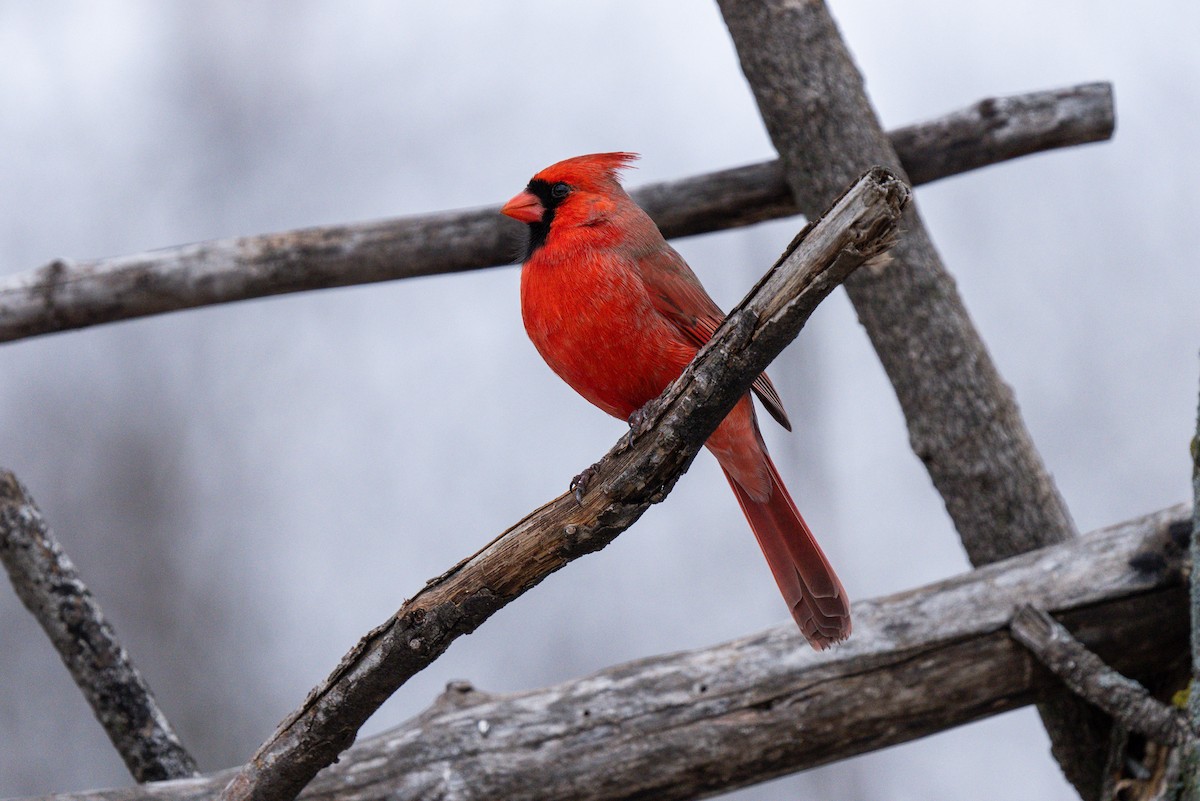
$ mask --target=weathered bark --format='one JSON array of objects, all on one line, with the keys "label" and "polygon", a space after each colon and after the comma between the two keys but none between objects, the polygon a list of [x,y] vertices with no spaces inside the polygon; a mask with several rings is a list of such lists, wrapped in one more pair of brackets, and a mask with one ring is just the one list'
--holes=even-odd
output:
[{"label": "weathered bark", "polygon": [[[1059,147],[1110,138],[1115,122],[1111,84],[1091,83],[1062,89],[1014,96],[984,99],[968,108],[922,124],[896,129],[887,135],[912,185],[924,184],[945,177],[1046,149],[1049,144]],[[1036,139],[1027,135],[1034,130],[1042,132]]]},{"label": "weathered bark", "polygon": [[[790,624],[708,649],[643,659],[553,687],[497,696],[456,683],[423,715],[354,747],[307,788],[301,798],[333,801],[473,799],[604,801],[653,798],[668,801],[697,798],[907,741],[1018,707],[1062,685],[1006,633],[1013,610],[1026,602],[1055,612],[1082,642],[1130,676],[1145,677],[1187,651],[1187,627],[1182,548],[1172,542],[1167,529],[1191,513],[1182,505],[925,587],[854,605],[856,632],[850,641],[820,654],[810,651]],[[233,772],[226,771],[192,781],[54,796],[55,801],[207,801],[216,797]]]},{"label": "weathered bark", "polygon": [[[41,268],[0,280],[0,342],[184,309],[293,292],[476,269],[509,263],[517,251],[517,227],[491,207],[183,245],[139,254],[84,261],[57,260]],[[909,174],[924,182],[1037,151],[1106,139],[1113,131],[1112,93],[1109,84],[1090,84],[1066,89],[988,100],[929,123],[899,129],[894,135],[895,146]],[[645,187],[633,193],[670,238],[744,225],[799,213],[778,160]],[[825,208],[824,204],[808,208],[810,214]],[[863,170],[848,175],[843,187]]]},{"label": "weathered bark", "polygon": [[[950,512],[973,564],[984,564],[1067,538],[1075,533],[1068,513],[1029,438],[1009,389],[1001,380],[914,206],[909,204],[891,266],[884,270],[862,271],[847,282],[846,289],[896,391],[907,420],[913,449],[926,465]],[[856,174],[875,163],[903,169],[865,94],[862,81],[823,2],[720,0],[720,5],[767,128],[781,156],[790,187],[802,212],[822,210]]]},{"label": "weathered bark", "polygon": [[[969,107],[934,120],[896,129],[887,134],[913,187],[1028,154],[1110,138],[1115,124],[1112,89],[1108,83],[1093,83],[1060,89],[982,100]],[[775,160],[668,182],[646,185],[631,193],[668,237],[679,237],[735,227],[802,213],[788,182],[783,160]],[[810,208],[809,213],[821,210],[823,205]]]},{"label": "weathered bark", "polygon": [[0,469],[0,556],[17,595],[42,627],[136,781],[144,782],[197,775],[197,765],[178,739],[142,677],[77,570],[48,527],[30,495],[11,472]]},{"label": "weathered bark", "polygon": [[[1191,681],[1187,707],[1189,720],[1194,730],[1200,730],[1200,406],[1198,406],[1196,431],[1190,445],[1193,491],[1195,502],[1191,524],[1190,549],[1190,563],[1191,567],[1189,600],[1190,622],[1190,664]],[[1200,801],[1200,744],[1192,742],[1178,753],[1169,778],[1171,797],[1184,801]]]},{"label": "weathered bark", "polygon": [[[1067,539],[1076,533],[1069,512],[1031,440],[1009,387],[1002,381],[921,220],[915,203],[909,205],[891,267],[880,271],[860,271],[845,287],[894,387],[907,421],[911,445],[940,493],[972,563],[978,565]],[[718,0],[743,67],[801,210],[823,207],[829,196],[867,164],[884,164],[899,170],[900,162],[867,97],[861,78],[825,4],[821,1],[755,0]],[[1055,757],[1074,786],[1089,801],[1098,797],[1109,739],[1108,718],[1070,695],[1040,706]]]},{"label": "weathered bark", "polygon": [[1043,610],[1027,604],[1018,609],[1010,624],[1014,638],[1025,646],[1071,690],[1112,717],[1116,723],[1161,745],[1178,746],[1192,741],[1195,736],[1183,712],[1156,700],[1145,687],[1115,670],[1071,635],[1065,627]]},{"label": "weathered bark", "polygon": [[[1198,406],[1196,432],[1191,442],[1192,476],[1194,500],[1190,549],[1190,609],[1191,673],[1192,677],[1188,702],[1188,715],[1194,729],[1200,730],[1200,406]],[[1188,801],[1200,801],[1200,745],[1193,743],[1187,751],[1183,762],[1185,774],[1185,791],[1183,797]]]},{"label": "weathered bark", "polygon": [[885,170],[870,170],[825,215],[801,232],[780,260],[733,311],[687,369],[645,413],[647,429],[620,443],[599,463],[580,500],[569,492],[535,511],[476,554],[429,583],[388,620],[365,637],[294,714],[285,719],[221,795],[223,799],[278,801],[294,798],[315,774],[352,743],[360,726],[402,684],[437,658],[456,637],[469,633],[499,609],[575,558],[603,547],[638,519],[650,504],[662,500],[705,441],[766,365],[794,338],[816,306],[858,266],[887,246],[909,195],[909,189]]}]

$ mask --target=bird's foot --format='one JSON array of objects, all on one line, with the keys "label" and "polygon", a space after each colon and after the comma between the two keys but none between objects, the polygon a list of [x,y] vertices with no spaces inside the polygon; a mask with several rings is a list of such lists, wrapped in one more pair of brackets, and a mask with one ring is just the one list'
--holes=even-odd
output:
[{"label": "bird's foot", "polygon": [[576,500],[579,505],[583,506],[583,499],[589,483],[596,476],[598,465],[594,464],[574,477],[569,486],[570,491],[572,491]]},{"label": "bird's foot", "polygon": [[650,429],[651,417],[648,410],[651,401],[633,412],[628,419],[629,429],[619,442],[618,452],[623,452],[631,447],[635,439]]},{"label": "bird's foot", "polygon": [[[622,453],[631,447],[635,439],[650,429],[652,418],[648,410],[652,401],[631,413],[628,419],[629,429],[618,442],[614,453]],[[581,506],[589,484],[598,471],[598,463],[585,469],[572,480],[569,487],[578,502]]]}]

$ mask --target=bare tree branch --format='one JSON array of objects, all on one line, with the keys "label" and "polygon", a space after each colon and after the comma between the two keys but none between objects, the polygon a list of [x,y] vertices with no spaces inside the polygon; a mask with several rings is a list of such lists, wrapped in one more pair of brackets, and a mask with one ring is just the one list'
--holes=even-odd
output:
[{"label": "bare tree branch", "polygon": [[1017,608],[1010,625],[1014,638],[1028,648],[1052,672],[1074,692],[1105,712],[1130,731],[1137,733],[1163,745],[1178,746],[1189,742],[1195,737],[1184,714],[1158,701],[1139,683],[1120,674],[1071,635],[1069,631],[1046,612],[1029,604]]},{"label": "bare tree branch", "polygon": [[[926,466],[953,519],[973,564],[979,565],[1068,538],[1075,533],[1067,511],[1029,437],[1010,390],[1001,379],[913,205],[907,207],[901,236],[888,269],[861,271],[847,281],[846,290],[890,378],[905,413],[913,449]],[[802,213],[819,211],[866,167],[879,162],[898,172],[902,167],[864,92],[863,82],[824,2],[720,0],[719,4],[766,125],[781,156],[790,186]]]},{"label": "bare tree branch", "polygon": [[[887,135],[913,187],[1036,152],[1110,139],[1115,123],[1112,89],[1109,83],[1093,83],[1073,87],[984,100],[940,118],[894,130]],[[633,194],[668,237],[679,237],[735,227],[803,213],[788,183],[783,160],[776,160],[638,188]],[[817,212],[824,206],[812,206],[807,211]]]},{"label": "bare tree branch", "polygon": [[[1200,406],[1198,406],[1196,432],[1190,443],[1194,500],[1190,542],[1190,585],[1189,604],[1191,623],[1191,677],[1187,710],[1192,729],[1200,729]],[[1200,801],[1200,744],[1193,742],[1184,753],[1182,763],[1183,780],[1181,797],[1186,801]]]},{"label": "bare tree branch", "polygon": [[[191,244],[138,254],[85,261],[57,260],[36,270],[0,281],[0,342],[178,310],[280,294],[482,268],[509,263],[517,251],[518,229],[493,207]],[[941,119],[895,131],[894,143],[909,174],[927,181],[1042,150],[1107,139],[1113,131],[1112,93],[1109,84],[1089,84],[1076,87],[983,101]],[[800,213],[778,160],[646,187],[633,193],[669,238],[739,226]],[[837,192],[828,193],[821,205],[807,207],[807,214],[818,213]],[[857,175],[857,171],[844,179],[837,191]]]},{"label": "bare tree branch", "polygon": [[886,247],[909,196],[907,187],[886,170],[871,170],[860,178],[821,219],[804,229],[777,263],[724,322],[680,378],[669,386],[644,416],[649,429],[621,442],[598,464],[581,503],[569,492],[535,511],[476,554],[428,584],[389,620],[366,636],[294,714],[286,718],[221,795],[227,801],[278,801],[290,799],[352,742],[361,724],[406,680],[436,659],[456,637],[469,633],[500,608],[573,559],[599,549],[635,522],[650,504],[662,500],[711,433],[768,363],[794,338],[814,309],[851,271]]},{"label": "bare tree branch", "polygon": [[[909,204],[893,264],[885,271],[859,271],[845,287],[894,387],[907,422],[911,445],[938,489],[972,563],[978,565],[1067,539],[1076,533],[1070,514],[1030,437],[1010,388],[1002,380],[927,232],[915,204]],[[883,164],[898,170],[901,164],[867,97],[862,79],[824,1],[718,0],[768,130],[786,168],[787,177],[801,211],[820,207],[866,164]],[[1056,758],[1072,783],[1087,801],[1097,798],[1109,740],[1109,721],[1093,708],[1066,694],[1039,705]],[[984,105],[982,117],[994,110]]]},{"label": "bare tree branch", "polygon": [[[1200,406],[1198,406],[1196,430],[1190,444],[1193,491],[1195,502],[1189,540],[1190,564],[1191,568],[1190,577],[1189,607],[1191,624],[1190,635],[1190,677],[1187,713],[1193,730],[1200,730]],[[1200,801],[1200,743],[1194,740],[1174,756],[1176,760],[1168,780],[1174,797],[1184,801]]]},{"label": "bare tree branch", "polygon": [[197,765],[175,734],[145,682],[76,569],[49,528],[25,488],[10,471],[0,469],[0,558],[20,599],[42,626],[136,781],[144,782],[197,775]]},{"label": "bare tree branch", "polygon": [[[1025,705],[1062,685],[1007,634],[1013,609],[1027,602],[1055,611],[1087,646],[1129,675],[1153,675],[1187,649],[1183,553],[1166,532],[1191,512],[1181,505],[918,589],[855,604],[856,633],[851,640],[819,655],[806,648],[791,624],[710,648],[640,660],[555,686],[495,696],[456,682],[426,713],[357,745],[313,781],[300,797],[312,801],[426,801],[430,799],[533,801],[612,801],[651,798],[672,801],[702,797],[903,742]],[[53,801],[211,801],[234,773],[226,771],[198,779],[136,788],[55,795]]]},{"label": "bare tree branch", "polygon": [[[1111,138],[1115,123],[1111,83],[1091,83],[1068,88],[1014,96],[984,99],[966,109],[926,123],[897,129],[887,135],[911,183],[917,185],[1054,147],[1062,147]],[[1033,130],[1042,132],[1038,138],[1027,136]]]}]

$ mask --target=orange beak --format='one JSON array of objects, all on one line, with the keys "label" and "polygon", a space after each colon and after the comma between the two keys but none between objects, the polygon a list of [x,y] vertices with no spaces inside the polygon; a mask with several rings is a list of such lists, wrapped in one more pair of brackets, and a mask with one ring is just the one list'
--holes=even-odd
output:
[{"label": "orange beak", "polygon": [[501,209],[501,213],[521,222],[528,223],[535,223],[541,221],[545,210],[538,198],[527,190],[511,198]]}]

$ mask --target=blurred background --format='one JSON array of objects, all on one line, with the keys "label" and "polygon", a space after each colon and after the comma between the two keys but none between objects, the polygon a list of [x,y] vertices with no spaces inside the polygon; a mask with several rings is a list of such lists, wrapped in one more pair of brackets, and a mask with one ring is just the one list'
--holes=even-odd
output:
[{"label": "blurred background", "polygon": [[[27,484],[204,770],[240,764],[361,635],[435,575],[556,494],[625,430],[551,375],[525,337],[519,317],[516,268],[499,269],[253,301],[0,345],[0,460]],[[52,260],[131,253],[179,243],[503,202],[538,169],[568,155],[621,148],[644,154],[629,186],[759,161],[774,156],[715,3],[499,3],[285,2],[145,3],[0,4],[0,272],[16,275]],[[1107,79],[1116,85],[1118,128],[1113,142],[1028,158],[922,187],[916,195],[928,224],[1082,531],[1120,521],[1189,498],[1188,440],[1194,428],[1198,375],[1200,273],[1195,260],[1200,3],[1160,0],[1130,7],[1077,0],[958,3],[832,2],[887,128],[941,115],[982,98]],[[452,678],[495,692],[537,687],[641,656],[712,644],[786,621],[785,608],[714,460],[702,455],[668,500],[605,551],[571,565],[500,613],[399,692],[368,724],[373,734],[424,709]],[[895,398],[843,293],[835,294],[773,370],[798,433],[766,432],[777,462],[854,599],[891,593],[966,570],[967,564],[940,500],[910,449]],[[735,794],[740,799],[1070,799],[1035,713],[1028,709]],[[0,587],[0,797],[128,784],[131,780],[43,635],[7,587]],[[675,242],[723,306],[736,302],[800,227],[798,218]]]}]

